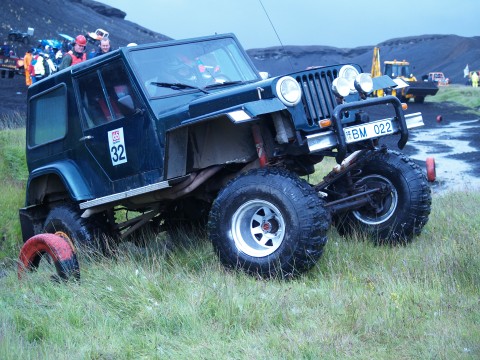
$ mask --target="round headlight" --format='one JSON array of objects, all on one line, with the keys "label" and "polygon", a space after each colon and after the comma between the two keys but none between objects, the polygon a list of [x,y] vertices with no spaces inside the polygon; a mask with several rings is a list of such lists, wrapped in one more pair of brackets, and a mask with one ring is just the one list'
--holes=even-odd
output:
[{"label": "round headlight", "polygon": [[365,94],[369,94],[373,89],[373,82],[372,78],[369,74],[365,73],[360,73],[362,74],[357,75],[355,79],[355,88],[360,92]]},{"label": "round headlight", "polygon": [[339,71],[338,76],[339,78],[343,78],[347,80],[349,82],[350,92],[350,93],[354,93],[356,91],[355,86],[355,79],[357,75],[359,75],[358,71],[354,66],[350,65],[344,65]]},{"label": "round headlight", "polygon": [[284,77],[280,78],[276,85],[276,93],[279,98],[285,105],[289,106],[293,106],[299,103],[301,99],[301,89],[299,84],[294,78],[289,76]]},{"label": "round headlight", "polygon": [[332,83],[332,89],[335,94],[340,97],[344,97],[349,95],[350,93],[350,86],[349,81],[344,78],[335,78]]}]

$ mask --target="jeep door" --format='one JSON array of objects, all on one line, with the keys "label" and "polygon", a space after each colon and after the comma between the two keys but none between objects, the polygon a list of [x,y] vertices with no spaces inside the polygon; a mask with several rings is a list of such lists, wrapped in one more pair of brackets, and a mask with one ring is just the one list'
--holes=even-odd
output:
[{"label": "jeep door", "polygon": [[83,135],[82,140],[92,160],[91,165],[104,172],[113,183],[114,193],[160,181],[163,173],[163,152],[160,146],[153,123],[149,117],[144,105],[129,77],[121,58],[113,61],[80,74],[76,78],[77,100],[82,119]]}]

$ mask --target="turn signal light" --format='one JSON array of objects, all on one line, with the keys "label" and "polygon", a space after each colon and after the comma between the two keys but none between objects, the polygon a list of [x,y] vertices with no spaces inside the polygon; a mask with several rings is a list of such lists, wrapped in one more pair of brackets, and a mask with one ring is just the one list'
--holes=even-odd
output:
[{"label": "turn signal light", "polygon": [[402,109],[403,111],[404,109],[404,111],[408,109],[408,107],[407,103],[401,103]]},{"label": "turn signal light", "polygon": [[320,120],[319,123],[319,127],[322,128],[330,127],[332,124],[332,123],[331,119],[323,119],[325,120]]}]

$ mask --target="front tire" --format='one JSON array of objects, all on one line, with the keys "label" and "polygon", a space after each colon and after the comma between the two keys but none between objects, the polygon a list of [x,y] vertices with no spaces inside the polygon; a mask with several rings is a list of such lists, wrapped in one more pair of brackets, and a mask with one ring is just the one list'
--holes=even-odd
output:
[{"label": "front tire", "polygon": [[411,241],[414,236],[419,234],[426,223],[431,210],[431,192],[425,176],[418,165],[401,153],[388,150],[376,153],[370,161],[361,169],[361,173],[352,177],[353,189],[364,190],[378,188],[391,189],[385,193],[379,192],[372,197],[373,202],[358,209],[339,214],[334,216],[334,223],[340,235],[350,235],[358,233],[368,236],[376,243],[405,243]]},{"label": "front tire", "polygon": [[253,275],[268,277],[279,275],[283,277],[291,277],[309,270],[321,256],[327,240],[326,233],[330,225],[330,213],[324,208],[324,203],[308,183],[285,170],[264,168],[253,170],[231,181],[220,192],[211,209],[208,226],[210,240],[223,265],[229,268],[240,268]]}]

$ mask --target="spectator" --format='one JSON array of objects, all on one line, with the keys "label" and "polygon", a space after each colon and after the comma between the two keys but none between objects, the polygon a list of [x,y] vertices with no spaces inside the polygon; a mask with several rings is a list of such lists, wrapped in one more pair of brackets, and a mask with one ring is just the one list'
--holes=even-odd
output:
[{"label": "spectator", "polygon": [[111,51],[111,48],[110,41],[108,38],[100,40],[100,44],[99,49],[95,55],[95,57],[100,56],[107,53]]},{"label": "spectator", "polygon": [[50,58],[54,58],[55,54],[51,46],[47,44],[44,49],[44,53],[49,55]]},{"label": "spectator", "polygon": [[26,86],[30,86],[32,83],[31,75],[30,70],[30,65],[31,67],[33,49],[28,49],[24,57],[24,62],[25,76]]},{"label": "spectator", "polygon": [[63,56],[63,53],[61,49],[59,50],[55,53],[55,63],[57,66],[57,67],[61,64]]},{"label": "spectator", "polygon": [[70,66],[86,61],[86,57],[85,48],[87,44],[86,38],[82,35],[78,35],[75,40],[75,45],[74,43],[73,49],[64,54],[62,62],[59,67],[59,70],[62,70]]},{"label": "spectator", "polygon": [[44,78],[45,76],[45,66],[44,53],[39,52],[34,56],[34,60],[32,61],[36,79],[35,82],[40,80]]},{"label": "spectator", "polygon": [[472,86],[473,87],[478,87],[479,77],[476,71],[473,71],[471,76]]},{"label": "spectator", "polygon": [[96,50],[95,48],[93,48],[89,51],[91,52],[88,52],[87,59],[91,59],[95,57],[96,57],[97,53],[99,50],[100,49]]},{"label": "spectator", "polygon": [[45,72],[45,76],[48,76],[56,72],[57,71],[57,67],[49,55],[50,54],[45,54],[44,59]]},{"label": "spectator", "polygon": [[0,48],[0,55],[9,56],[10,56],[10,51],[11,51],[10,47],[7,42],[8,41],[4,41],[3,45]]}]

